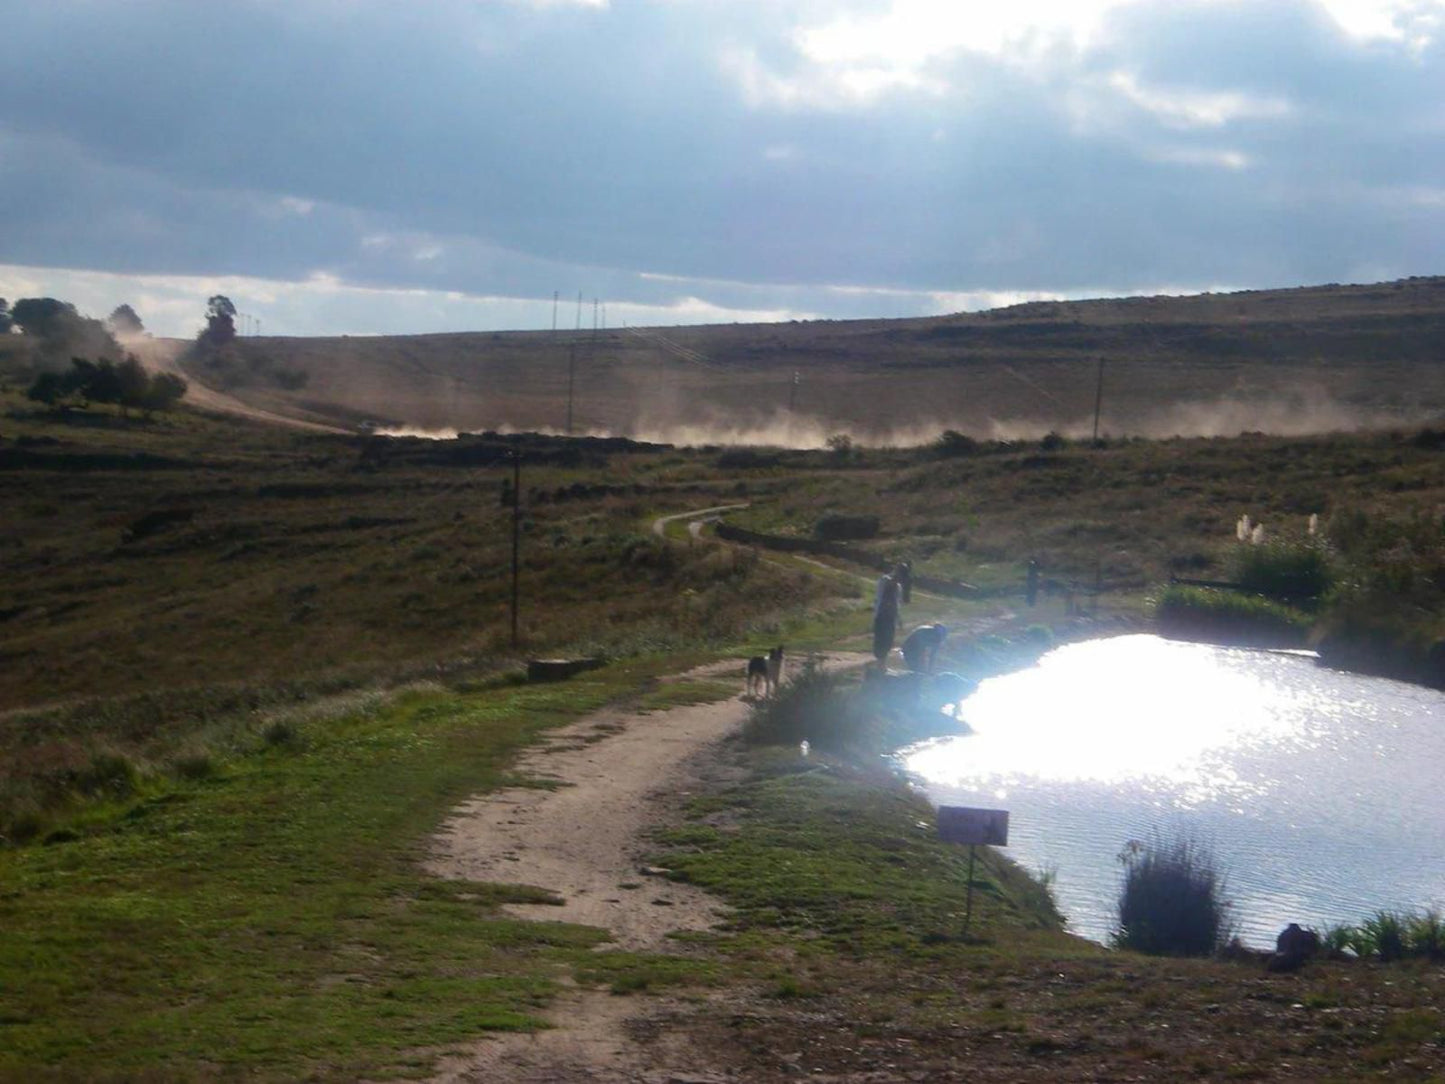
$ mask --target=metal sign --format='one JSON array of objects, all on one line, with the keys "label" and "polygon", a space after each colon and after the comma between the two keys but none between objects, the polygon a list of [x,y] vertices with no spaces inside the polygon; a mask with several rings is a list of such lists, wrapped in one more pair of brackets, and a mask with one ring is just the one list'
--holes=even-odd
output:
[{"label": "metal sign", "polygon": [[1007,846],[1009,811],[964,807],[939,806],[937,817],[939,838],[946,842],[975,845]]}]

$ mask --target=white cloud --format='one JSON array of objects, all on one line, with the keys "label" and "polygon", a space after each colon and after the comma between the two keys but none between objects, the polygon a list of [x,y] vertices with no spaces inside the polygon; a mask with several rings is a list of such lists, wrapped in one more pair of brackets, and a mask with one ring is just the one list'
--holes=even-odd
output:
[{"label": "white cloud", "polygon": [[1316,0],[1345,33],[1360,41],[1392,41],[1401,43],[1416,51],[1426,48],[1437,39],[1445,25],[1445,0]]},{"label": "white cloud", "polygon": [[1279,97],[1254,95],[1236,91],[1204,91],[1143,85],[1133,73],[1117,70],[1108,77],[1108,85],[1131,103],[1152,114],[1167,125],[1183,128],[1219,128],[1238,120],[1253,119],[1277,119],[1289,116],[1292,111],[1291,103]]},{"label": "white cloud", "polygon": [[[0,66],[0,265],[126,270],[142,278],[182,335],[198,326],[206,288],[164,289],[165,272],[252,275],[233,282],[270,331],[549,326],[552,292],[582,290],[668,319],[817,312],[830,318],[932,312],[970,299],[1065,296],[1108,282],[1125,290],[1160,281],[1258,286],[1343,280],[1367,260],[1395,275],[1437,272],[1445,222],[1439,28],[1445,2],[1351,3],[1350,0],[1022,0],[989,6],[926,0],[381,0],[196,5],[185,20],[168,1],[33,5],[5,27],[10,64]],[[107,312],[116,302],[135,302],[140,278],[44,288]],[[88,62],[65,73],[65,93],[49,59],[55,40]],[[367,307],[355,283],[394,287],[399,301]],[[203,45],[222,33],[230,49],[212,56]],[[144,64],[128,41],[168,63]]]},{"label": "white cloud", "polygon": [[1189,148],[1177,147],[1161,149],[1151,152],[1147,156],[1152,160],[1164,163],[1191,166],[1202,166],[1233,171],[1240,171],[1250,168],[1252,161],[1249,155],[1237,150],[1222,148]]},{"label": "white cloud", "polygon": [[[551,328],[553,299],[468,294],[460,291],[367,287],[347,283],[330,272],[319,271],[296,283],[245,276],[129,275],[106,272],[0,265],[0,297],[54,296],[71,302],[84,314],[101,317],[123,302],[133,305],[151,334],[189,339],[202,327],[207,297],[226,294],[240,310],[260,320],[267,335],[394,334]],[[768,322],[817,318],[814,312],[783,307],[731,307],[689,294],[666,303],[608,302],[609,320],[641,327],[705,323]]]},{"label": "white cloud", "polygon": [[962,49],[1012,60],[1061,43],[1080,50],[1095,40],[1104,17],[1125,0],[1014,0],[1008,3],[966,4],[951,0],[895,0],[883,11],[862,16],[849,14],[797,30],[795,37],[801,53],[817,64],[842,67],[871,62],[903,70],[916,70],[936,58]]}]

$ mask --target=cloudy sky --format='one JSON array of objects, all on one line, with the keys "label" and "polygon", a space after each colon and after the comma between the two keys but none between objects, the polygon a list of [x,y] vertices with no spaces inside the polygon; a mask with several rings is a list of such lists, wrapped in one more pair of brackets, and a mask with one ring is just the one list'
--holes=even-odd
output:
[{"label": "cloudy sky", "polygon": [[226,292],[265,334],[367,333],[550,327],[558,291],[564,327],[576,319],[576,295],[603,299],[608,324],[933,314],[1018,300],[1367,281],[1445,270],[1445,0],[1166,0],[412,0],[0,0],[0,297],[59,296],[98,316],[127,301],[156,333],[193,335],[209,293]]}]

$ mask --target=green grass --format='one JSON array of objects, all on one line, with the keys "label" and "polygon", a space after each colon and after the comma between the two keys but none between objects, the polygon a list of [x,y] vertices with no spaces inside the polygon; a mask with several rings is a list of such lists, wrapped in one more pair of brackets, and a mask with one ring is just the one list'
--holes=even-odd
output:
[{"label": "green grass", "polygon": [[507,900],[545,901],[534,889],[442,881],[417,872],[418,847],[451,805],[468,794],[502,784],[512,755],[538,734],[636,688],[654,671],[612,669],[553,686],[495,688],[465,695],[425,689],[344,714],[301,720],[298,740],[277,744],[193,780],[174,780],[132,800],[112,802],[65,843],[0,851],[0,1021],[0,1074],[63,1066],[72,1079],[106,1071],[198,1076],[240,1071],[250,1078],[290,1080],[312,1073],[337,1079],[412,1073],[425,1066],[409,1053],[473,1037],[487,1029],[535,1028],[561,977],[636,989],[706,977],[675,961],[638,955],[596,957],[603,930],[509,919],[496,909]]},{"label": "green grass", "polygon": [[1172,585],[1161,591],[1154,607],[1154,618],[1161,632],[1172,636],[1241,645],[1291,647],[1303,645],[1311,625],[1309,617],[1297,609],[1264,597],[1218,588]]},{"label": "green grass", "polygon": [[1259,545],[1239,543],[1229,561],[1231,577],[1244,591],[1284,603],[1313,609],[1335,585],[1337,575],[1329,548],[1322,536],[1299,540],[1271,539]]},{"label": "green grass", "polygon": [[1445,959],[1445,919],[1438,908],[1431,907],[1422,910],[1406,912],[1380,910],[1355,925],[1344,924],[1331,927],[1322,935],[1322,948],[1336,955],[1348,951],[1362,958],[1371,958],[1387,963],[1412,958],[1438,962]]},{"label": "green grass", "polygon": [[644,712],[663,711],[676,707],[729,699],[737,696],[741,687],[741,681],[726,681],[707,679],[685,679],[666,682],[642,694],[637,701],[637,709]]},{"label": "green grass", "polygon": [[[660,834],[657,863],[670,869],[673,876],[716,892],[735,909],[732,929],[767,936],[783,930],[822,942],[830,953],[861,957],[881,952],[928,958],[960,947],[967,852],[938,840],[930,807],[886,772],[867,774],[815,753],[804,759],[794,750],[760,749],[748,755],[749,779],[691,804],[689,824]],[[989,936],[1005,929],[1060,929],[1062,924],[1046,891],[997,853],[984,849],[976,869],[974,932]]]}]

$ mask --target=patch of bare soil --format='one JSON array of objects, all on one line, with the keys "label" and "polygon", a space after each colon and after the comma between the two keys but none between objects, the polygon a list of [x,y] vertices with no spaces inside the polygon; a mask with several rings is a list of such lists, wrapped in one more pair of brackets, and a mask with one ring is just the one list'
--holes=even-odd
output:
[{"label": "patch of bare soil", "polygon": [[313,432],[349,434],[350,430],[293,417],[254,407],[231,395],[202,384],[192,372],[183,371],[179,360],[186,344],[180,340],[166,339],[146,339],[133,341],[128,347],[149,367],[181,376],[188,383],[184,402],[203,410],[243,417],[253,421]]},{"label": "patch of bare soil", "polygon": [[[713,928],[725,914],[721,902],[693,886],[671,882],[645,864],[648,834],[673,816],[680,802],[720,770],[715,747],[742,725],[747,705],[739,699],[642,714],[604,711],[558,731],[522,759],[517,769],[553,786],[517,787],[480,796],[462,805],[435,840],[425,868],[440,877],[539,886],[556,894],[561,905],[513,905],[507,910],[526,919],[580,923],[609,929],[616,949],[655,952],[684,951],[670,939],[671,934]],[[507,1035],[485,1040],[442,1062],[436,1080],[532,1083],[572,1080],[706,1082],[727,1078],[698,1069],[685,1029],[673,1025],[688,1010],[665,998],[642,1001],[576,990],[553,1006],[554,1030],[531,1035]],[[736,671],[742,692],[742,663],[726,662],[699,669],[690,676],[717,676]],[[835,653],[823,659],[830,669],[861,665],[865,656]]]}]

